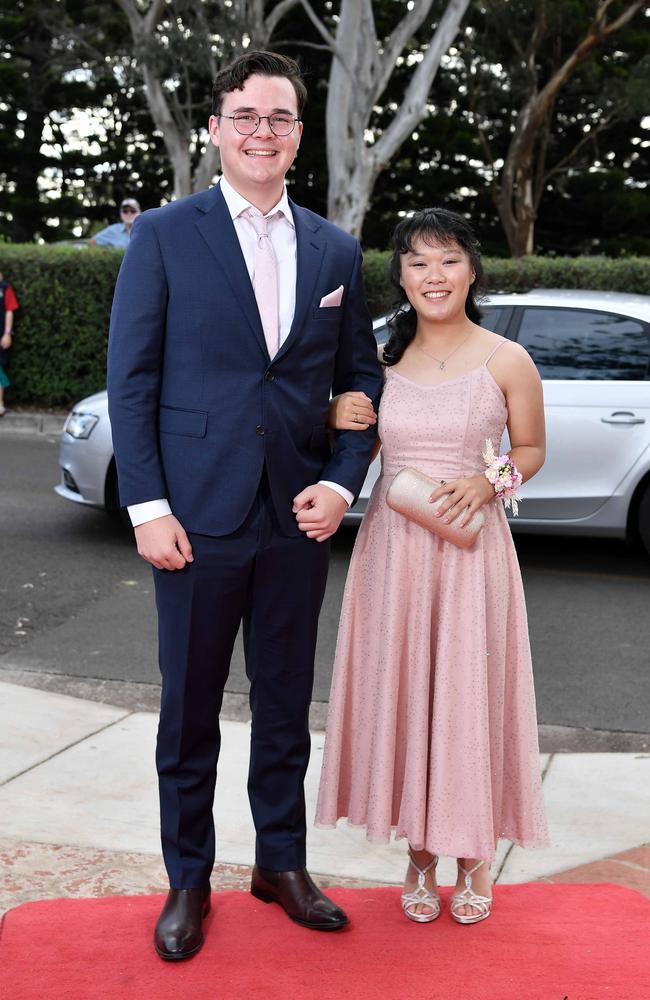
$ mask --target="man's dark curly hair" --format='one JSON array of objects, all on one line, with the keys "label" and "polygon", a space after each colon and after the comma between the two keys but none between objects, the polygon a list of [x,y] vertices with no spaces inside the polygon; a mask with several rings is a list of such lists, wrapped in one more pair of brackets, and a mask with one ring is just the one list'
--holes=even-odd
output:
[{"label": "man's dark curly hair", "polygon": [[297,117],[301,118],[307,98],[307,91],[300,68],[297,62],[290,57],[266,51],[251,51],[242,55],[218,73],[214,81],[212,96],[212,114],[217,117],[221,112],[224,95],[235,90],[241,90],[249,77],[256,75],[288,78],[293,85],[297,100]]}]

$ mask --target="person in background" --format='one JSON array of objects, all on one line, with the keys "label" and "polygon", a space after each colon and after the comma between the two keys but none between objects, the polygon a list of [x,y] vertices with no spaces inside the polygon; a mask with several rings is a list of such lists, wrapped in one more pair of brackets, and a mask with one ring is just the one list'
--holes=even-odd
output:
[{"label": "person in background", "polygon": [[125,198],[120,205],[120,222],[111,225],[102,230],[89,240],[90,244],[95,246],[126,248],[129,244],[132,227],[135,220],[140,214],[141,210],[138,201],[133,198]]},{"label": "person in background", "polygon": [[4,369],[8,359],[9,350],[12,346],[13,332],[13,322],[14,312],[20,307],[12,286],[3,279],[3,275],[0,274],[0,308],[2,312],[3,332],[0,338],[0,417],[4,416],[5,412],[4,399],[4,390],[10,385],[10,381]]}]

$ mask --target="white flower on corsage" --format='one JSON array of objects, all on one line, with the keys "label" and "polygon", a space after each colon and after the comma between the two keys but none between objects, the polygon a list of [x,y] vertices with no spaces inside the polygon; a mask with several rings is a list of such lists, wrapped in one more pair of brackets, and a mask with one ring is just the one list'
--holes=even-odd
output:
[{"label": "white flower on corsage", "polygon": [[514,516],[518,516],[518,504],[520,500],[516,493],[517,488],[522,484],[522,477],[508,454],[496,456],[491,439],[486,439],[483,456],[486,466],[484,474],[493,487],[497,496],[502,500],[505,508],[511,508]]}]

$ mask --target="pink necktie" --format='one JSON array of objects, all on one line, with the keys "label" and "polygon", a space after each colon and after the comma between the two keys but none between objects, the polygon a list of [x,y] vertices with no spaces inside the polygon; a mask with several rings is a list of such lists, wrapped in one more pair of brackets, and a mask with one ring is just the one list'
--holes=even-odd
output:
[{"label": "pink necktie", "polygon": [[272,242],[268,230],[268,222],[280,213],[267,217],[255,214],[249,209],[247,216],[257,234],[254,264],[253,286],[269,354],[272,359],[279,349],[278,275],[277,262]]}]

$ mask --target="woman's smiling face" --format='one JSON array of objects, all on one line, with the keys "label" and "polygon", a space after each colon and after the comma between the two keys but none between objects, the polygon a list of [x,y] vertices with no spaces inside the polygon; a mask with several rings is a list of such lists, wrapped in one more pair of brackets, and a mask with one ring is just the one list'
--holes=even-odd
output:
[{"label": "woman's smiling face", "polygon": [[401,270],[400,283],[417,315],[426,321],[438,322],[452,320],[465,313],[465,304],[469,288],[475,276],[468,254],[455,243],[445,245],[427,242],[419,235],[413,241],[411,250],[401,255]]}]

